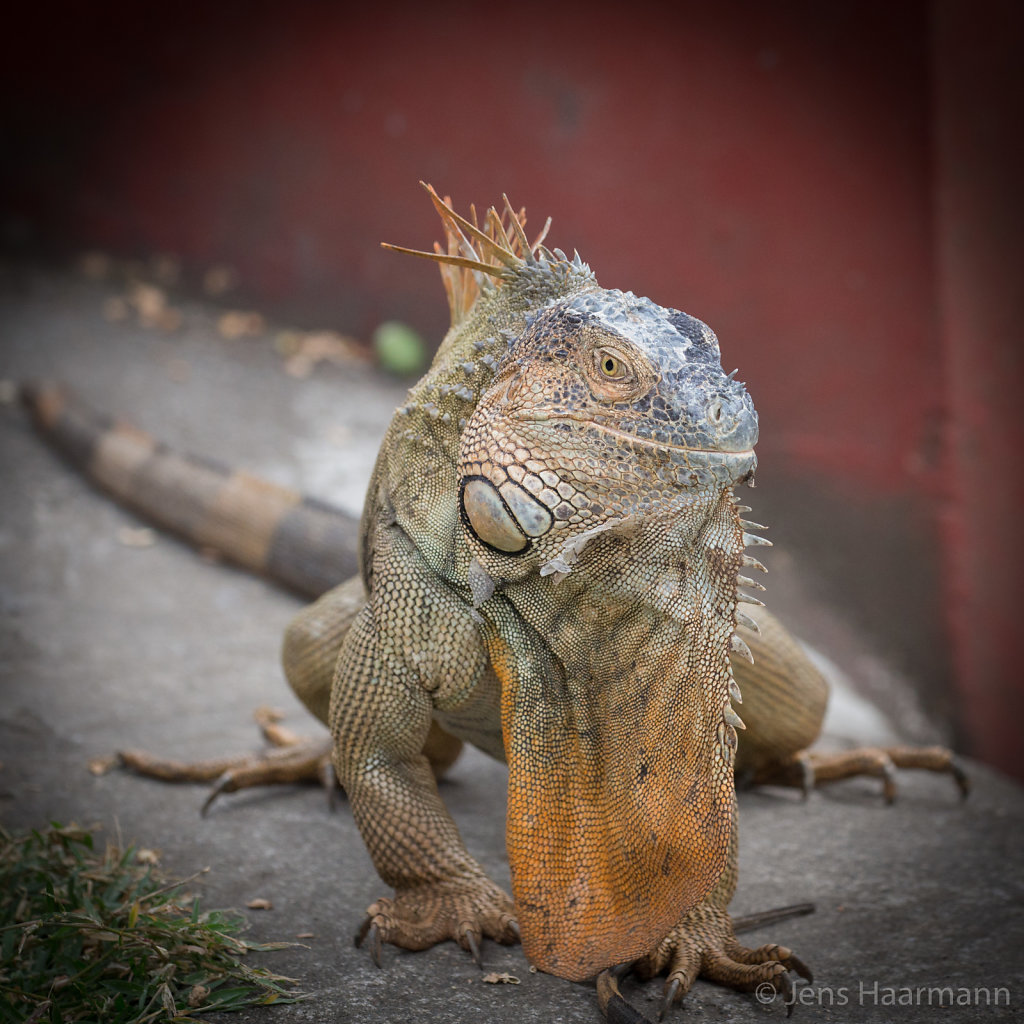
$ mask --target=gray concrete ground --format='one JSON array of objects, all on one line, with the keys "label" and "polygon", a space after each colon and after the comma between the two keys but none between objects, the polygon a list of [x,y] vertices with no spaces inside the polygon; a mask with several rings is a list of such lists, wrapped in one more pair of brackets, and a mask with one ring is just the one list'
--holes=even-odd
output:
[{"label": "gray concrete ground", "polygon": [[[381,971],[351,941],[365,905],[383,893],[343,800],[333,815],[315,789],[253,791],[224,798],[203,820],[200,788],[159,784],[116,771],[96,777],[85,768],[90,759],[130,745],[190,758],[256,746],[250,711],[261,703],[283,707],[298,730],[315,729],[288,691],[277,666],[278,639],[297,602],[260,581],[207,562],[168,538],[143,548],[124,544],[123,528],[138,525],[89,488],[40,444],[14,403],[0,407],[0,762],[0,820],[9,828],[75,820],[160,851],[164,868],[180,876],[211,867],[197,886],[207,906],[241,907],[256,896],[272,900],[273,910],[248,912],[254,938],[285,939],[310,931],[307,947],[268,955],[268,965],[299,978],[312,1001],[224,1018],[236,1021],[399,1021],[592,1022],[598,1020],[594,990],[530,971],[519,949],[485,946],[486,968],[518,977],[519,985],[490,985],[454,943],[415,956],[387,948]],[[981,766],[972,766],[976,791],[963,805],[948,779],[905,773],[897,806],[886,807],[873,780],[851,781],[801,800],[778,789],[741,795],[742,850],[739,913],[811,899],[818,913],[749,936],[752,945],[775,940],[792,946],[816,971],[797,1011],[805,1021],[980,1021],[1016,1019],[1024,1002],[1021,790]],[[92,404],[136,421],[176,447],[209,454],[358,509],[379,436],[405,389],[364,366],[331,367],[301,382],[287,375],[269,337],[226,340],[215,331],[215,308],[183,303],[184,325],[173,335],[104,319],[101,309],[116,290],[70,277],[7,267],[0,282],[0,378],[10,382],[41,374],[70,382]],[[504,768],[470,752],[442,788],[469,846],[497,881],[509,883],[503,848]],[[845,627],[841,615],[809,599],[793,558],[774,550],[772,605],[825,654],[844,664],[873,664],[868,642]],[[905,732],[924,740],[935,730],[924,713],[900,714],[900,729],[845,687],[829,729],[840,742]],[[675,1019],[780,1020],[783,1009],[700,982]],[[653,1015],[660,986],[630,986],[633,1002]],[[926,990],[944,986],[968,1004],[940,1010]],[[893,673],[893,699],[903,708],[915,705]]]}]

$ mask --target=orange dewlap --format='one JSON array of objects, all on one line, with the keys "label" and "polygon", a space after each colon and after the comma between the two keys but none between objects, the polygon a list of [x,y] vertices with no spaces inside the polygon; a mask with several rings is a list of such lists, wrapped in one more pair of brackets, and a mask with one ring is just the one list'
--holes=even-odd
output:
[{"label": "orange dewlap", "polygon": [[[732,780],[730,759],[721,742],[722,700],[715,687],[703,686],[700,666],[680,666],[675,645],[647,647],[641,658],[615,665],[581,685],[534,678],[523,686],[518,663],[505,643],[494,637],[489,644],[493,664],[502,684],[503,729],[509,769],[507,842],[517,914],[527,957],[540,969],[571,980],[585,980],[606,967],[646,955],[715,884],[724,867],[732,825]],[[629,651],[610,655],[612,662],[629,658]]]}]

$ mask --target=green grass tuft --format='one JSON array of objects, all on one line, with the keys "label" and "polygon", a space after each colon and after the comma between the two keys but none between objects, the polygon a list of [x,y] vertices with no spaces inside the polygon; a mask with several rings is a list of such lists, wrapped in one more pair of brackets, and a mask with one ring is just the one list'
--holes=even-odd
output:
[{"label": "green grass tuft", "polygon": [[237,912],[201,911],[197,899],[188,901],[182,890],[189,880],[169,882],[138,862],[134,848],[122,851],[109,844],[99,853],[89,830],[56,825],[14,837],[0,827],[0,1023],[62,1024],[71,1021],[122,1022],[193,1021],[197,1014],[296,1001],[304,997],[289,988],[295,981],[241,961],[248,952],[281,949],[294,943],[255,944],[238,937],[246,922]]}]

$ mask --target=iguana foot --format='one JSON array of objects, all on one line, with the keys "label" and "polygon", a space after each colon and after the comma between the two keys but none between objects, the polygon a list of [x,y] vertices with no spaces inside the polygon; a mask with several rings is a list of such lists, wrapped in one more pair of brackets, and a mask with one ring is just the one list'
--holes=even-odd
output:
[{"label": "iguana foot", "polygon": [[298,736],[279,724],[280,714],[268,708],[260,708],[253,714],[272,749],[261,753],[192,762],[183,762],[155,757],[147,752],[138,750],[121,751],[118,755],[121,765],[146,776],[172,782],[211,782],[215,783],[202,808],[203,815],[219,795],[259,785],[318,782],[325,788],[331,806],[338,788],[331,759],[331,742],[329,738],[311,739]]},{"label": "iguana foot", "polygon": [[367,909],[367,916],[355,938],[355,945],[360,946],[367,940],[374,963],[380,968],[382,943],[387,942],[409,950],[422,950],[451,938],[471,954],[476,964],[481,965],[480,944],[485,936],[503,944],[513,944],[520,940],[519,926],[514,916],[512,899],[499,887],[483,876],[450,880],[397,891],[394,898],[380,898]]},{"label": "iguana foot", "polygon": [[699,977],[745,992],[764,991],[761,987],[766,985],[781,996],[791,1011],[793,986],[788,973],[792,971],[810,983],[812,974],[805,964],[786,947],[771,943],[752,950],[737,942],[729,914],[725,911],[705,904],[692,909],[654,951],[636,963],[633,969],[640,978],[651,978],[667,970],[663,997],[659,1018],[686,994]]},{"label": "iguana foot", "polygon": [[882,778],[884,799],[889,803],[894,802],[897,792],[897,769],[915,769],[950,774],[964,799],[969,793],[971,780],[953,753],[945,747],[902,747],[866,747],[835,753],[807,751],[797,754],[787,761],[764,767],[754,774],[751,781],[754,785],[771,784],[801,788],[805,796],[818,785],[860,776],[875,776]]}]

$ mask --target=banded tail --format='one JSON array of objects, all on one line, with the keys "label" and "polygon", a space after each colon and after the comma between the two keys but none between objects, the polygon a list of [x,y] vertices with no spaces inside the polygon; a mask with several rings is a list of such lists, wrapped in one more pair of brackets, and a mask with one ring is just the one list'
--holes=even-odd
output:
[{"label": "banded tail", "polygon": [[139,429],[95,413],[60,386],[50,383],[23,384],[20,396],[38,431],[89,481],[148,522],[306,597],[317,597],[357,572],[358,521],[335,507],[200,456],[175,453]]}]

